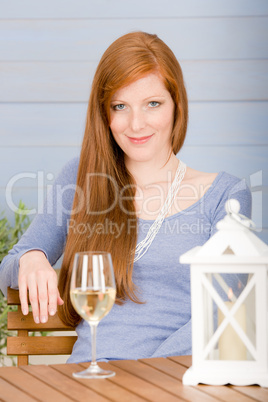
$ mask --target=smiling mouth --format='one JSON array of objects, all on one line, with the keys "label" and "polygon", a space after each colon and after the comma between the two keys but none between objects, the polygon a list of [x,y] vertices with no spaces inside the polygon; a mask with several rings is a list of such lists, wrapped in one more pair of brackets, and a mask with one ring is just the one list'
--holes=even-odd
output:
[{"label": "smiling mouth", "polygon": [[128,138],[132,143],[137,144],[143,144],[150,140],[150,138],[155,134],[151,134],[153,135],[142,137],[137,138],[135,137],[128,137]]}]

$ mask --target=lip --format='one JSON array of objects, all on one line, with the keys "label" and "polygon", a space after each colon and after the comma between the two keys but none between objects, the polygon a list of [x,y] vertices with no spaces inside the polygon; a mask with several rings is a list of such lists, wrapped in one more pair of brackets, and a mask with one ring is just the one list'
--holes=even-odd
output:
[{"label": "lip", "polygon": [[142,137],[137,138],[135,137],[128,137],[128,138],[132,143],[137,144],[143,144],[150,140],[150,138],[155,134],[151,134],[153,135]]}]

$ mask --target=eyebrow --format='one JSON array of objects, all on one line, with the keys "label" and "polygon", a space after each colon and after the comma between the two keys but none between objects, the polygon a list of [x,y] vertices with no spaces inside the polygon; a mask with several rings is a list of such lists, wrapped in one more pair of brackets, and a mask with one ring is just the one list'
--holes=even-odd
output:
[{"label": "eyebrow", "polygon": [[[150,95],[150,96],[143,99],[143,101],[144,101],[154,98],[160,98],[164,99],[166,97],[163,95]],[[125,103],[125,101],[123,100],[111,99],[111,103],[118,102]]]},{"label": "eyebrow", "polygon": [[152,95],[148,97],[143,100],[147,100],[153,98],[165,98],[165,96],[163,95]]}]

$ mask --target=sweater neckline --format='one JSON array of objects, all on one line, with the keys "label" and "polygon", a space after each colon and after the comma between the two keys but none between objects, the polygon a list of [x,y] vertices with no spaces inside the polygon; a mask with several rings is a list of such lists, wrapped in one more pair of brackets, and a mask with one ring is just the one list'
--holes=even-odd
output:
[{"label": "sweater neckline", "polygon": [[[204,202],[205,199],[208,198],[211,193],[214,189],[216,185],[219,181],[224,173],[224,171],[220,171],[212,183],[210,187],[202,197],[190,206],[185,209],[167,217],[164,220],[164,222],[178,217],[178,216],[182,215],[187,212],[199,205],[200,203]],[[145,223],[152,223],[155,221],[151,219],[146,219],[138,218],[138,222]]]}]

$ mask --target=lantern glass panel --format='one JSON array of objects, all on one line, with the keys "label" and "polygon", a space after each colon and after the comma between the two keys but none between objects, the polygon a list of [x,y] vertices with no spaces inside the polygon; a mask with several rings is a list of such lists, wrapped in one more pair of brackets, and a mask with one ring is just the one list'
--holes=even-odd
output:
[{"label": "lantern glass panel", "polygon": [[238,273],[222,273],[214,272],[203,274],[202,279],[203,307],[204,331],[203,338],[203,358],[209,360],[256,360],[256,307],[255,276],[253,275]]}]

